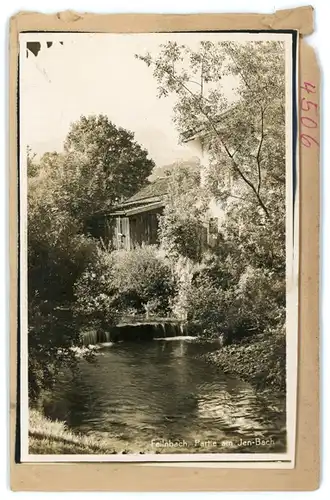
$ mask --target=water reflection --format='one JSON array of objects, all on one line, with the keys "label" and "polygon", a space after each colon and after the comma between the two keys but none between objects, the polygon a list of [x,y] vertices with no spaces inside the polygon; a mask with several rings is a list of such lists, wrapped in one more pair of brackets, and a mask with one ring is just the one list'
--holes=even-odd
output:
[{"label": "water reflection", "polygon": [[[196,441],[215,440],[220,444],[207,452],[234,451],[242,436],[248,439],[254,436],[274,439],[274,451],[285,451],[285,410],[283,401],[275,399],[262,400],[248,384],[222,373],[215,367],[200,359],[199,354],[218,348],[218,344],[206,343],[202,346],[191,340],[180,339],[171,341],[157,340],[147,343],[119,343],[101,350],[97,363],[92,364],[82,361],[75,376],[63,373],[53,394],[52,401],[46,406],[46,413],[53,418],[64,419],[73,430],[104,436],[110,433],[119,436],[131,452],[142,451],[152,451],[152,440],[158,439],[171,440],[186,440],[188,446],[181,452],[206,452],[194,446]],[[229,440],[236,445],[229,450],[221,445],[222,440]],[[172,451],[167,449],[160,449],[161,453]],[[261,451],[251,448],[247,451]]]}]

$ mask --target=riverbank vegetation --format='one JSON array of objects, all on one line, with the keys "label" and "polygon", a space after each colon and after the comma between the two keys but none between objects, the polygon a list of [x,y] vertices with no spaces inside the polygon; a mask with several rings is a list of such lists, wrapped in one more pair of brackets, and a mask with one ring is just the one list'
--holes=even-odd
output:
[{"label": "riverbank vegetation", "polygon": [[[163,317],[176,318],[186,323],[188,332],[204,338],[218,336],[223,343],[218,352],[209,355],[209,361],[254,383],[257,388],[285,390],[285,165],[284,54],[280,42],[267,42],[256,47],[252,44],[239,45],[224,43],[221,48],[206,41],[196,53],[172,43],[166,44],[155,60],[150,53],[139,58],[153,69],[162,97],[172,92],[178,99],[174,120],[181,134],[202,129],[210,139],[210,168],[202,174],[202,165],[194,173],[187,167],[178,168],[168,173],[169,186],[164,211],[159,220],[159,245],[138,247],[128,251],[115,250],[90,234],[91,215],[111,208],[134,193],[147,182],[154,165],[147,152],[135,142],[133,134],[115,126],[104,116],[83,117],[71,127],[62,153],[47,153],[39,160],[28,150],[29,192],[28,196],[29,366],[29,387],[31,403],[38,400],[42,391],[51,389],[61,368],[69,366],[73,370],[77,361],[73,347],[81,343],[80,332],[82,327],[108,328],[128,316]],[[83,450],[103,450],[103,444],[73,436],[59,423],[51,423],[32,412],[31,446],[36,454],[41,448],[53,453],[77,453]],[[237,76],[237,100],[223,130],[216,126],[228,104],[218,84],[218,77],[223,71]],[[189,86],[190,75],[194,80],[199,70],[203,91],[194,93]],[[216,221],[208,217],[211,200],[221,206],[221,213]],[[188,57],[188,67],[182,72],[175,69],[181,57]],[[207,229],[209,237],[206,244],[203,235]]]},{"label": "riverbank vegetation", "polygon": [[108,454],[115,453],[115,448],[122,452],[123,445],[118,446],[117,440],[115,445],[110,438],[98,439],[93,436],[89,436],[71,432],[64,422],[50,420],[41,414],[43,413],[31,408],[29,418],[29,454]]},{"label": "riverbank vegetation", "polygon": [[286,386],[286,340],[284,328],[280,331],[274,331],[267,334],[260,334],[243,340],[238,344],[224,346],[219,350],[208,354],[204,356],[208,361],[216,365],[222,372],[236,375],[240,378],[252,384],[260,393],[266,393],[270,391],[278,394],[284,397]]}]

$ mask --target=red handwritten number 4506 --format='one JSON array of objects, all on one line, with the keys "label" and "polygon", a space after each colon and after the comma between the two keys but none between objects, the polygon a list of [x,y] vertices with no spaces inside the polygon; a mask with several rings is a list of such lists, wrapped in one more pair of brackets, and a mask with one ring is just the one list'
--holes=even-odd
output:
[{"label": "red handwritten number 4506", "polygon": [[[306,113],[314,113],[317,117],[317,113],[318,105],[313,100],[309,100],[305,97],[301,97],[301,110]],[[318,127],[318,124],[316,120],[307,115],[303,115],[300,119],[301,126],[303,130],[303,128],[314,129]],[[312,136],[306,133],[301,133],[300,138],[302,144],[306,147],[310,148],[314,144],[319,145],[316,139]],[[308,94],[316,94],[316,86],[308,82],[304,82],[304,85],[300,87]]]}]

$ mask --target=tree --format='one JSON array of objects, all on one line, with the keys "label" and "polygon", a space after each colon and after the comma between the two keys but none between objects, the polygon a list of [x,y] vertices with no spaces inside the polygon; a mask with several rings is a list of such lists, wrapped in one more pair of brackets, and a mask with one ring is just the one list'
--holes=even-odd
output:
[{"label": "tree", "polygon": [[61,206],[61,184],[57,181],[54,170],[49,170],[40,162],[37,169],[39,173],[29,178],[28,189],[28,309],[29,391],[31,401],[36,401],[43,390],[51,390],[56,379],[56,373],[65,366],[75,367],[75,356],[71,348],[79,343],[79,329],[73,320],[71,309],[62,309],[73,301],[73,287],[75,282],[92,259],[95,248],[93,240],[81,234],[81,225]]},{"label": "tree", "polygon": [[62,156],[55,153],[44,155],[37,167],[38,174],[28,178],[28,269],[29,299],[30,303],[47,300],[53,302],[62,303],[72,300],[72,287],[79,274],[84,268],[93,251],[93,241],[82,234],[83,225],[81,220],[73,216],[68,208],[69,202],[61,174],[63,160]]},{"label": "tree", "polygon": [[71,348],[79,343],[79,327],[75,314],[75,285],[97,258],[97,243],[84,233],[88,218],[94,213],[112,206],[120,198],[130,196],[144,184],[154,165],[147,157],[147,152],[135,142],[133,134],[112,124],[105,116],[82,118],[72,125],[66,140],[63,153],[48,152],[38,161],[31,151],[27,150],[28,174],[28,292],[29,314],[29,388],[31,398],[37,399],[43,389],[51,389],[58,369],[64,366],[75,367],[75,356]]},{"label": "tree", "polygon": [[84,262],[93,246],[92,241],[83,236],[87,221],[94,213],[110,207],[120,198],[130,196],[145,182],[153,166],[153,162],[147,158],[147,152],[133,140],[133,134],[112,124],[106,116],[82,118],[72,125],[66,140],[64,153],[53,152],[44,154],[37,164],[34,155],[28,150],[29,193],[28,195],[30,288],[33,295],[43,293],[53,300],[71,300],[73,284],[84,267]]},{"label": "tree", "polygon": [[90,214],[107,209],[115,203],[132,195],[145,185],[155,163],[148,156],[148,152],[139,145],[134,139],[134,134],[120,127],[115,126],[106,115],[92,116],[87,117],[83,116],[76,122],[72,124],[64,145],[65,154],[64,175],[68,177],[66,183],[75,193],[72,203],[72,210],[78,214]]},{"label": "tree", "polygon": [[174,257],[182,256],[195,261],[199,261],[202,255],[203,245],[203,234],[206,226],[208,198],[206,194],[202,189],[200,185],[200,168],[193,170],[190,167],[183,167],[175,169],[169,174],[168,193],[165,199],[165,206],[163,214],[159,220],[159,238],[163,248],[169,256]]},{"label": "tree", "polygon": [[225,215],[225,222],[223,230],[229,254],[237,261],[237,266],[240,268],[251,265],[256,269],[270,270],[276,274],[278,279],[285,279],[286,260],[285,255],[285,199],[281,192],[275,189],[267,189],[267,196],[268,203],[272,210],[268,218],[264,213],[260,213],[258,205],[250,199],[244,200],[246,203],[237,200],[226,207]]},{"label": "tree", "polygon": [[115,251],[110,253],[105,250],[98,251],[95,258],[77,282],[75,288],[79,313],[92,321],[98,320],[107,327],[119,321],[121,317],[126,315],[133,311],[141,313],[150,312],[164,315],[168,312],[170,304],[176,291],[176,285],[170,264],[167,259],[163,257],[156,247],[150,245],[138,247],[130,251]]},{"label": "tree", "polygon": [[[228,170],[234,180],[239,180],[256,201],[268,218],[271,208],[267,202],[266,178],[284,185],[285,179],[285,110],[283,105],[285,98],[285,74],[284,47],[282,42],[271,41],[239,43],[235,42],[223,42],[215,43],[205,41],[200,43],[199,51],[192,51],[189,47],[172,42],[163,45],[160,54],[154,59],[150,53],[135,56],[153,68],[153,73],[159,85],[159,97],[167,96],[170,92],[176,94],[178,99],[175,109],[175,123],[182,136],[186,137],[197,132],[207,138],[216,168],[218,180],[222,181]],[[222,77],[231,74],[236,80],[235,99],[230,103],[222,86]],[[223,183],[221,181],[222,193],[228,197],[231,193],[223,193]]]},{"label": "tree", "polygon": [[[203,189],[211,196],[221,202],[224,213],[218,247],[211,249],[210,255],[203,254],[201,263],[185,292],[187,316],[209,332],[212,326],[218,333],[223,330],[233,340],[251,332],[264,331],[275,325],[282,327],[285,316],[285,78],[284,47],[282,42],[214,43],[201,42],[198,50],[193,51],[189,47],[172,42],[162,45],[159,55],[154,58],[150,53],[136,56],[150,66],[158,83],[159,97],[166,97],[170,92],[178,97],[174,110],[174,122],[183,139],[198,135],[209,150],[211,160]],[[200,206],[198,195],[187,203],[177,201],[165,215],[165,239],[177,243],[179,239],[173,237],[182,226],[181,221]],[[223,79],[229,75],[237,82],[230,100]]]},{"label": "tree", "polygon": [[158,251],[157,247],[150,245],[137,247],[129,252],[125,251],[118,251],[113,253],[113,282],[115,286],[123,308],[131,307],[135,309],[139,312],[154,313],[161,315],[168,313],[171,300],[175,294],[176,290],[176,285],[169,261]]},{"label": "tree", "polygon": [[36,154],[32,152],[32,150],[29,145],[26,150],[27,166],[27,173],[28,177],[33,177],[38,175],[38,165],[35,160],[36,156]]}]

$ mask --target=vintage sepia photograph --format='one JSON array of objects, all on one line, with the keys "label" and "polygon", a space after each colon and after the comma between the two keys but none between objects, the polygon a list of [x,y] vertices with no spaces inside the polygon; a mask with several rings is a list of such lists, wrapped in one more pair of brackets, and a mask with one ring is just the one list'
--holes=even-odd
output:
[{"label": "vintage sepia photograph", "polygon": [[19,186],[20,436],[21,461],[225,462],[277,467],[294,466],[298,335],[298,186],[295,120],[296,78],[296,32],[241,32],[94,33],[28,32],[20,34],[18,109],[19,137]]}]

